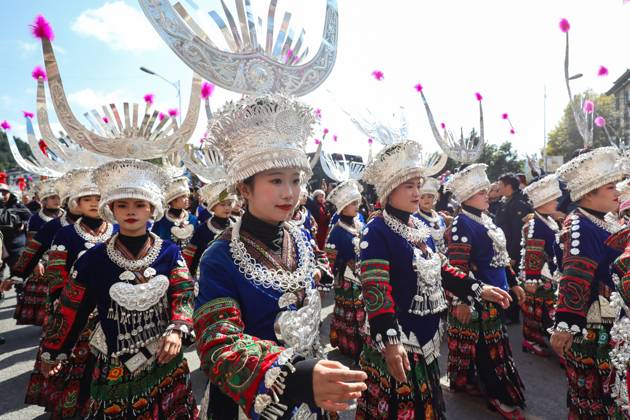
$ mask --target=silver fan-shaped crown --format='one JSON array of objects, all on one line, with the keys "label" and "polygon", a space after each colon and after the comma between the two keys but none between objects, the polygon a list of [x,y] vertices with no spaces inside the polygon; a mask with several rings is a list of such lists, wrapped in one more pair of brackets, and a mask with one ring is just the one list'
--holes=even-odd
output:
[{"label": "silver fan-shaped crown", "polygon": [[184,165],[204,183],[209,183],[221,179],[225,179],[227,175],[223,166],[222,159],[219,151],[208,142],[203,143],[199,148],[191,144],[186,144],[182,153]]},{"label": "silver fan-shaped crown", "polygon": [[[28,172],[43,176],[51,177],[55,178],[60,176],[64,173],[52,169],[49,167],[48,162],[41,164],[36,158],[34,162],[25,158],[21,155],[15,139],[9,133],[5,133],[6,135],[10,150],[13,157],[17,164],[24,170]],[[37,146],[36,150],[32,150],[33,155],[39,157],[38,154],[44,155]],[[46,157],[46,159],[51,160]]]},{"label": "silver fan-shaped crown", "polygon": [[308,63],[302,63],[308,54],[308,47],[302,52],[305,31],[300,30],[296,40],[297,31],[290,26],[291,13],[286,12],[275,39],[275,12],[278,0],[271,0],[268,12],[266,34],[262,32],[262,17],[255,20],[250,0],[235,0],[238,18],[238,23],[223,1],[222,8],[228,23],[215,11],[211,11],[210,15],[222,33],[231,51],[227,52],[218,48],[179,2],[172,5],[169,0],[138,0],[141,8],[158,33],[174,52],[194,71],[213,83],[228,90],[246,94],[279,93],[297,96],[302,96],[314,90],[328,77],[335,63],[338,33],[338,13],[336,0],[327,0],[326,15],[321,45],[315,55]]},{"label": "silver fan-shaped crown", "polygon": [[143,115],[140,113],[138,104],[123,103],[121,114],[115,104],[102,106],[102,113],[96,110],[84,114],[92,129],[87,128],[78,121],[70,107],[64,89],[51,41],[44,36],[41,40],[50,93],[58,119],[64,129],[72,139],[87,150],[114,158],[152,159],[161,157],[185,144],[194,131],[198,118],[200,103],[200,91],[201,81],[198,76],[193,75],[188,111],[180,128],[175,118],[165,118],[159,121],[159,112],[151,109],[148,103]]},{"label": "silver fan-shaped crown", "polygon": [[361,178],[365,165],[359,162],[350,162],[346,160],[344,154],[342,160],[334,159],[332,155],[321,149],[320,156],[320,164],[325,174],[330,178],[338,182],[341,182],[349,180],[357,180]]}]

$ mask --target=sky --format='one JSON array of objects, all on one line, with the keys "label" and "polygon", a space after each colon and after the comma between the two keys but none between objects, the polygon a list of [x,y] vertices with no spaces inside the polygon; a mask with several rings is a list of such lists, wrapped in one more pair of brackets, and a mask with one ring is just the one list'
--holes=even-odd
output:
[{"label": "sky", "polygon": [[[428,150],[438,149],[414,85],[421,82],[437,123],[443,122],[456,132],[480,128],[475,92],[483,95],[486,141],[497,145],[509,139],[521,155],[540,152],[547,132],[557,125],[568,99],[563,77],[564,35],[557,26],[563,17],[571,23],[571,74],[581,73],[585,76],[571,83],[575,93],[588,88],[604,93],[630,65],[630,5],[621,0],[429,0],[339,0],[339,41],[334,71],[319,89],[302,99],[322,111],[322,120],[315,137],[319,138],[323,127],[331,131],[323,146],[328,151],[368,155],[368,138],[350,123],[347,113],[355,115],[370,111],[386,120],[391,111],[402,105],[409,125],[409,137],[420,142]],[[70,104],[82,123],[84,112],[108,103],[143,102],[144,93],[155,93],[157,110],[178,107],[175,87],[138,69],[142,65],[182,85],[182,106],[187,107],[192,72],[161,40],[134,0],[20,0],[3,9],[4,18],[0,30],[0,45],[5,57],[0,63],[0,119],[11,122],[13,136],[26,137],[22,111],[35,111],[35,83],[30,74],[34,66],[43,64],[40,42],[31,36],[28,26],[39,13],[48,18],[56,34],[53,44]],[[277,20],[286,9],[292,12],[292,26],[304,27],[312,55],[320,43],[326,0],[278,0]],[[220,0],[181,0],[188,11],[219,46],[226,45],[207,13],[211,10],[221,10]],[[211,100],[213,109],[239,96],[217,88]],[[205,131],[206,117],[202,114],[191,142],[199,141]],[[269,1],[252,0],[256,13],[265,16]],[[500,117],[507,112],[517,134],[511,135],[508,123]],[[377,82],[371,75],[375,69],[383,72],[384,80]],[[596,75],[601,65],[608,67],[609,76]],[[315,141],[310,140],[308,150],[315,149]],[[60,130],[60,125],[53,121],[53,130]],[[225,2],[235,12],[234,2]]]}]

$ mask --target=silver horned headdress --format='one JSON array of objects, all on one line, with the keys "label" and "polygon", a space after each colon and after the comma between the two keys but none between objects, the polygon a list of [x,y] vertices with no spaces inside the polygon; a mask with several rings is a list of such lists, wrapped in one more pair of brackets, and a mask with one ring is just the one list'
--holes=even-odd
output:
[{"label": "silver horned headdress", "polygon": [[313,110],[308,106],[296,100],[280,95],[267,95],[258,97],[245,97],[237,102],[228,101],[209,123],[212,145],[218,149],[222,156],[229,183],[235,184],[263,171],[275,168],[297,168],[310,175],[311,170],[308,158],[304,150],[307,140],[311,136],[316,119]]},{"label": "silver horned headdress", "polygon": [[109,204],[117,200],[132,199],[148,201],[154,208],[153,219],[158,220],[162,217],[164,212],[163,205],[164,191],[167,187],[170,180],[166,172],[161,168],[148,162],[132,159],[126,159],[109,162],[95,169],[92,175],[92,179],[97,185],[101,192],[101,200],[99,204],[99,213],[103,219],[115,224],[116,222]]},{"label": "silver horned headdress", "polygon": [[49,23],[40,15],[33,24],[33,33],[41,40],[50,93],[59,122],[70,137],[85,149],[114,158],[129,157],[143,159],[159,158],[172,151],[177,149],[189,139],[193,132],[197,123],[200,104],[200,91],[201,81],[195,74],[193,77],[188,112],[180,128],[174,117],[159,120],[159,112],[151,109],[151,104],[147,103],[143,114],[138,104],[123,103],[121,114],[115,104],[102,106],[102,114],[95,110],[84,114],[93,129],[88,129],[78,121],[71,109],[66,96],[51,41],[53,33]]},{"label": "silver horned headdress", "polygon": [[316,89],[329,75],[335,63],[338,32],[337,0],[328,0],[322,40],[318,51],[309,62],[302,62],[307,58],[308,47],[302,52],[305,30],[298,31],[289,27],[291,14],[286,12],[279,30],[275,28],[275,12],[278,0],[271,0],[267,17],[266,34],[262,31],[263,18],[255,19],[250,0],[236,0],[238,23],[222,0],[221,4],[228,22],[224,21],[216,11],[211,11],[210,15],[224,36],[229,51],[220,50],[178,1],[174,6],[167,0],[138,0],[146,16],[162,38],[177,55],[195,72],[215,84],[230,91],[247,94],[280,93],[297,96],[302,96]]}]

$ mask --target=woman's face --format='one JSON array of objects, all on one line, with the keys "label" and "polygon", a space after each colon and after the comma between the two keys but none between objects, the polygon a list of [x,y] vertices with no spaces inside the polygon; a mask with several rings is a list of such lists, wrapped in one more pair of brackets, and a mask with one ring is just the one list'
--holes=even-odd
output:
[{"label": "woman's face", "polygon": [[542,214],[550,214],[554,212],[556,210],[558,201],[559,200],[555,199],[536,208],[537,211]]},{"label": "woman's face", "polygon": [[225,200],[218,203],[211,208],[211,211],[216,217],[225,219],[229,217],[231,214],[233,206],[233,200]]},{"label": "woman's face", "polygon": [[251,184],[241,183],[239,187],[241,194],[246,201],[248,210],[251,214],[264,221],[271,224],[276,224],[290,219],[299,198],[301,173],[297,168],[284,168],[282,169],[273,169],[259,173],[254,176]]},{"label": "woman's face", "polygon": [[479,210],[484,211],[489,208],[488,191],[485,189],[476,193],[471,197],[462,203]]},{"label": "woman's face", "polygon": [[93,218],[99,218],[98,210],[98,206],[100,201],[100,195],[91,195],[89,196],[81,197],[78,201],[78,208],[81,215]]},{"label": "woman's face", "polygon": [[426,193],[421,195],[420,200],[419,206],[421,210],[428,213],[429,212],[433,209],[436,201],[435,199],[435,195]]},{"label": "woman's face", "polygon": [[121,234],[132,236],[142,236],[146,231],[147,222],[149,221],[153,213],[153,206],[146,200],[127,199],[125,200],[117,200],[110,204],[114,217],[119,225]]},{"label": "woman's face", "polygon": [[619,205],[619,196],[620,194],[616,187],[615,183],[608,183],[589,193],[580,200],[580,204],[587,208],[606,213],[607,212],[617,212]]},{"label": "woman's face", "polygon": [[50,196],[45,199],[44,200],[44,208],[52,210],[56,210],[59,209],[60,205],[60,197],[57,195],[52,195],[54,196]]},{"label": "woman's face", "polygon": [[422,184],[422,179],[419,177],[415,177],[399,185],[389,194],[388,201],[391,206],[397,209],[410,213],[414,213],[418,211],[421,196],[420,191]]},{"label": "woman's face", "polygon": [[345,206],[342,211],[341,214],[345,216],[353,217],[357,216],[358,212],[359,205],[359,201],[355,201]]},{"label": "woman's face", "polygon": [[177,198],[169,203],[169,205],[171,208],[179,210],[188,208],[190,203],[189,196],[188,194],[185,195]]}]

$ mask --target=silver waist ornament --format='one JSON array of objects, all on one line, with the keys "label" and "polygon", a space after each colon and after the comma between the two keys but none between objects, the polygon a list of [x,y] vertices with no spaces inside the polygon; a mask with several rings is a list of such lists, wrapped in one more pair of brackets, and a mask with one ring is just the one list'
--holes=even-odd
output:
[{"label": "silver waist ornament", "polygon": [[276,336],[284,345],[293,349],[295,353],[299,354],[305,357],[322,357],[322,352],[319,337],[319,327],[321,316],[321,303],[319,292],[314,288],[307,288],[305,292],[305,299],[302,307],[297,310],[288,310],[280,312],[276,318],[274,328]]},{"label": "silver waist ornament", "polygon": [[[614,322],[613,326],[610,332],[611,336],[612,349],[610,351],[611,362],[614,367],[614,377],[615,381],[613,385],[611,394],[615,399],[618,406],[623,410],[626,415],[630,412],[630,399],[629,397],[627,373],[630,368],[630,318],[626,315],[630,314],[630,310],[618,292],[611,293],[611,305],[626,314]],[[620,282],[618,276],[614,276],[615,283],[619,288]]]},{"label": "silver waist ornament", "polygon": [[[274,28],[277,0],[271,0],[268,13],[264,20],[267,24],[266,33],[262,32],[263,18],[255,19],[249,0],[236,0],[238,22],[222,1],[223,9],[228,23],[215,11],[211,11],[210,15],[222,33],[230,51],[221,51],[179,2],[173,6],[169,0],[138,0],[145,15],[165,42],[191,69],[209,81],[230,91],[246,94],[280,93],[296,96],[303,96],[317,88],[329,75],[335,63],[338,33],[338,13],[336,0],[328,0],[322,39],[319,49],[310,61],[303,62],[308,56],[308,47],[302,52],[305,31],[300,29],[297,37],[295,28],[289,27],[291,14],[286,12],[279,30]],[[274,30],[278,34],[274,40]]]},{"label": "silver waist ornament", "polygon": [[442,278],[441,272],[442,262],[440,254],[434,252],[427,247],[428,256],[425,259],[419,249],[414,246],[414,259],[413,263],[417,278],[417,290],[416,294],[413,298],[409,312],[421,316],[439,313],[447,309],[447,303],[441,282]]}]

